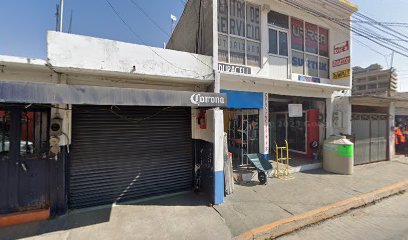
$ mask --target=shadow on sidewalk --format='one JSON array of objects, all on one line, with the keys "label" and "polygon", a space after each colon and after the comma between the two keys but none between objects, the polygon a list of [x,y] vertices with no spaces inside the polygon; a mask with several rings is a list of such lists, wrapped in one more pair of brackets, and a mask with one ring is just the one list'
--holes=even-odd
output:
[{"label": "shadow on sidewalk", "polygon": [[[62,231],[83,227],[109,222],[111,218],[112,210],[112,205],[107,205],[99,207],[83,209],[71,211],[64,215],[49,220],[29,223],[6,227],[0,227],[0,240],[6,240],[17,239],[35,236],[53,232]],[[135,202],[116,203],[117,207],[124,206],[205,206],[209,203],[208,198],[202,193],[197,194],[190,192],[173,196]]]}]

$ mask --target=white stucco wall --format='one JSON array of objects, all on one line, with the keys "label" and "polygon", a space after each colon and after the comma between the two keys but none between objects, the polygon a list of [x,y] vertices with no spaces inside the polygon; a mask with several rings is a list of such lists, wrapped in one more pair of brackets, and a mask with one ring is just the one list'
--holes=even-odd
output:
[{"label": "white stucco wall", "polygon": [[213,80],[212,57],[177,51],[152,47],[141,45],[91,37],[49,31],[47,36],[48,46],[48,62],[55,68],[66,68],[93,71],[97,73],[101,71],[117,73],[124,73],[130,75],[151,76],[163,77],[198,80]]}]

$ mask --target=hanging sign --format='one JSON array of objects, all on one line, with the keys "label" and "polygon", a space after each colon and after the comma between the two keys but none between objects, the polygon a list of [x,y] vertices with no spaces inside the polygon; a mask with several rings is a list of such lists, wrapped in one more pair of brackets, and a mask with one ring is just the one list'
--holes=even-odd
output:
[{"label": "hanging sign", "polygon": [[349,41],[347,41],[334,45],[334,54],[338,54],[349,50]]},{"label": "hanging sign", "polygon": [[309,82],[320,83],[320,78],[318,77],[313,77],[309,76],[299,75],[298,78],[299,81]]},{"label": "hanging sign", "polygon": [[335,67],[347,64],[351,63],[350,62],[350,58],[351,60],[350,56],[345,57],[340,59],[335,60],[332,62],[332,66]]},{"label": "hanging sign", "polygon": [[333,73],[333,79],[335,80],[339,80],[341,79],[350,77],[350,69],[347,69],[343,70],[336,72]]},{"label": "hanging sign", "polygon": [[303,115],[303,113],[302,104],[288,104],[288,109],[289,117],[302,117]]}]

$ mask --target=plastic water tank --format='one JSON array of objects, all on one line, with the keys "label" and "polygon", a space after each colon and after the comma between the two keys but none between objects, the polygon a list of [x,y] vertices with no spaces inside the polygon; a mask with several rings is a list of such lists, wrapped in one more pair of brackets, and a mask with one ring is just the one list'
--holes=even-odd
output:
[{"label": "plastic water tank", "polygon": [[353,143],[344,136],[331,136],[326,140],[324,141],[323,152],[323,167],[326,171],[334,173],[343,174],[347,174],[349,175],[353,173],[354,161],[354,147]]}]

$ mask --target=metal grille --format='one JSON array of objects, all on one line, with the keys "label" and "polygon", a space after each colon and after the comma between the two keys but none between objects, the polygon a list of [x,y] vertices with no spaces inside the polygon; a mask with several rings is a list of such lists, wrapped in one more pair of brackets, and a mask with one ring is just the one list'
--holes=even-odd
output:
[{"label": "metal grille", "polygon": [[106,106],[78,106],[73,108],[73,126],[71,154],[69,165],[69,208],[80,208],[126,201],[190,189],[193,181],[193,159],[191,133],[191,108],[128,107],[113,108]]}]

